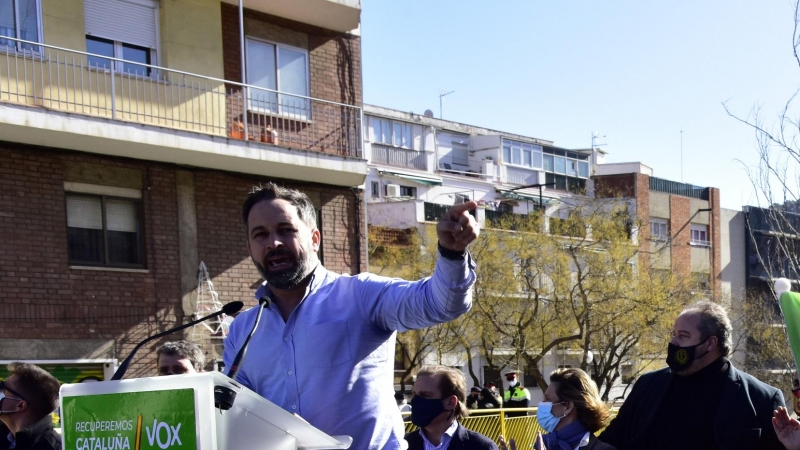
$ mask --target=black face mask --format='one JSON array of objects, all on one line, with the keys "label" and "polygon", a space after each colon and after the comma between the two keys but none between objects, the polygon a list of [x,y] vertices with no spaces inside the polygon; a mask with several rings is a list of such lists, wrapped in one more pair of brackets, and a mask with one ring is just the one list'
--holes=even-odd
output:
[{"label": "black face mask", "polygon": [[445,411],[443,399],[426,399],[415,395],[410,402],[412,409],[410,418],[412,423],[418,427],[423,428],[427,426],[438,416]]},{"label": "black face mask", "polygon": [[696,348],[705,343],[707,339],[693,346],[681,347],[671,343],[668,344],[668,353],[666,362],[670,369],[677,372],[687,369],[696,359]]}]

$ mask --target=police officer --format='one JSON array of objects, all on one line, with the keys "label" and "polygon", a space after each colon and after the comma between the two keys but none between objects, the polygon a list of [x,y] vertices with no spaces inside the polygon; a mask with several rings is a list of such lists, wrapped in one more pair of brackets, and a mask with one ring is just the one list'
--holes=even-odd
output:
[{"label": "police officer", "polygon": [[[508,389],[504,392],[504,401],[503,406],[506,408],[525,408],[529,407],[530,401],[530,393],[525,387],[520,385],[517,372],[509,372],[505,374],[508,385]],[[506,417],[516,417],[528,415],[526,411],[519,411],[517,412],[510,412],[506,413]]]}]

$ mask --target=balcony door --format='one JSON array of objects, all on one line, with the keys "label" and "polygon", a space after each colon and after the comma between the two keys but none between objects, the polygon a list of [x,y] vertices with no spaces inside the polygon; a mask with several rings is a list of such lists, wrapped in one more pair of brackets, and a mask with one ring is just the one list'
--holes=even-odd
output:
[{"label": "balcony door", "polygon": [[306,119],[310,117],[310,101],[306,98],[309,94],[308,59],[307,51],[297,48],[248,38],[246,42],[246,78],[248,84],[263,89],[249,89],[248,96],[249,109],[254,112],[279,114],[294,118]]}]

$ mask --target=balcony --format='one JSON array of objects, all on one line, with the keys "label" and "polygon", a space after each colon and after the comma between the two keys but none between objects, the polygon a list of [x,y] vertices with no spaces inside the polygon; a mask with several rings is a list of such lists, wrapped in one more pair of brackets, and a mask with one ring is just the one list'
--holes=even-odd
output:
[{"label": "balcony", "polygon": [[454,157],[450,154],[439,157],[438,168],[438,172],[475,178],[484,178],[495,175],[486,172],[490,170],[494,173],[495,166],[492,164],[486,164],[488,161],[478,160],[473,160]]},{"label": "balcony", "polygon": [[670,194],[705,200],[709,200],[709,189],[707,188],[696,186],[686,183],[675,182],[673,181],[650,177],[649,180],[649,189],[652,191],[662,192]]},{"label": "balcony", "polygon": [[539,183],[539,176],[537,170],[529,170],[512,167],[506,167],[506,173],[507,183],[521,185],[530,185]]},{"label": "balcony", "polygon": [[425,152],[402,148],[376,143],[371,143],[372,155],[371,162],[375,164],[382,164],[395,167],[414,169],[423,171],[427,171],[427,158]]},{"label": "balcony", "polygon": [[[361,1],[357,0],[243,0],[243,8],[254,10],[336,31],[347,32],[359,28],[360,23]],[[238,0],[222,0],[226,3],[238,5]]]},{"label": "balcony", "polygon": [[[15,52],[13,46],[0,46],[0,105],[13,106],[0,114],[0,131],[6,140],[32,144],[235,171],[351,186],[362,183],[367,163],[361,159],[361,107],[280,92],[155,66],[125,64],[126,68],[134,67],[138,72],[120,72],[121,60],[31,42],[36,52]],[[109,61],[101,67],[87,65],[88,56]],[[125,141],[125,145],[113,145],[114,140]]]}]

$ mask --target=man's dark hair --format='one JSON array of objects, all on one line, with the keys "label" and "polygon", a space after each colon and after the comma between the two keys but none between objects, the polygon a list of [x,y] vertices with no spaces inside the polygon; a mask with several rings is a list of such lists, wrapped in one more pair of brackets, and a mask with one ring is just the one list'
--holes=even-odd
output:
[{"label": "man's dark hair", "polygon": [[7,365],[9,376],[16,375],[14,388],[27,403],[30,410],[38,420],[53,412],[58,407],[60,384],[58,380],[45,370],[35,365],[21,362],[13,362]]},{"label": "man's dark hair", "polygon": [[205,365],[205,356],[199,346],[191,342],[183,340],[181,341],[167,342],[160,346],[156,351],[157,357],[157,361],[161,354],[178,356],[179,358],[189,360],[194,369],[199,372],[202,371]]},{"label": "man's dark hair", "polygon": [[453,368],[439,365],[426,365],[421,368],[417,374],[417,377],[424,375],[435,377],[439,377],[439,388],[443,397],[455,396],[457,399],[457,404],[455,408],[456,419],[461,420],[467,417],[469,411],[465,404],[467,393],[466,381],[462,372]]},{"label": "man's dark hair", "polygon": [[732,343],[731,331],[732,327],[726,311],[719,304],[705,300],[686,307],[680,314],[698,314],[700,319],[698,327],[703,339],[707,339],[712,336],[717,336],[718,345],[724,357],[731,353]]},{"label": "man's dark hair", "polygon": [[242,216],[243,222],[248,233],[248,221],[250,212],[254,205],[262,201],[269,200],[285,200],[297,208],[298,217],[312,230],[317,230],[317,218],[316,211],[309,197],[304,193],[295,189],[279,186],[272,182],[270,182],[263,186],[255,186],[247,196],[243,205]]}]

